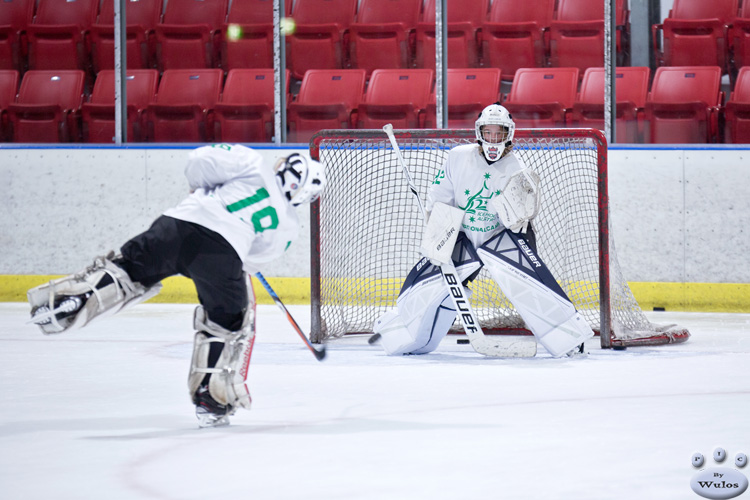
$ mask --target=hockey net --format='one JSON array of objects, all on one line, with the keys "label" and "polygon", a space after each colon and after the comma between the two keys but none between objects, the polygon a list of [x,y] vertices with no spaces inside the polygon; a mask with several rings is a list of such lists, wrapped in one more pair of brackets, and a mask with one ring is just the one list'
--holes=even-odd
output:
[{"label": "hockey net", "polygon": [[[404,279],[420,257],[418,251],[423,229],[421,214],[385,133],[378,130],[331,130],[318,132],[311,141],[310,155],[323,163],[329,181],[321,199],[311,207],[311,303],[312,309],[311,340],[321,342],[353,333],[369,333],[376,317],[393,308]],[[609,229],[606,142],[601,132],[588,129],[519,129],[515,134],[514,151],[540,175],[542,199],[539,215],[533,222],[539,254],[575,305],[601,339],[602,347],[667,344],[687,340],[690,332],[675,325],[659,326],[650,323],[637,303],[620,270]],[[475,142],[474,130],[403,130],[394,132],[414,181],[423,200],[448,151],[455,146]],[[469,286],[472,292],[471,300],[485,333],[529,333],[517,312],[484,269]],[[460,331],[460,324],[454,323],[453,330]]]}]

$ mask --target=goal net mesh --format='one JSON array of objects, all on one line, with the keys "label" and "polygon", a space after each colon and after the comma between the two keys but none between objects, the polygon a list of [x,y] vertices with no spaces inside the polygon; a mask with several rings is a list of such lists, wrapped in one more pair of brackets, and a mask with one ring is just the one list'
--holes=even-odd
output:
[{"label": "goal net mesh", "polygon": [[[311,151],[325,166],[328,184],[313,216],[313,242],[320,252],[313,252],[313,339],[318,342],[352,333],[370,333],[375,319],[394,306],[403,281],[420,257],[418,250],[424,226],[420,210],[386,134],[379,131],[342,131],[322,131],[314,140],[318,148]],[[687,338],[687,332],[678,328],[656,326],[649,322],[638,305],[621,273],[607,225],[606,152],[596,132],[563,130],[518,130],[514,143],[515,153],[540,175],[542,196],[540,213],[533,222],[539,254],[575,306],[598,334],[604,324],[614,345],[656,344],[679,341]],[[396,131],[397,141],[420,196],[423,201],[450,148],[475,142],[473,131]],[[484,268],[470,286],[472,304],[486,333],[525,331],[524,322]],[[600,237],[609,243],[603,247],[603,265],[600,272]],[[601,286],[608,281],[610,293],[600,294]],[[460,324],[455,322],[452,329],[460,330]],[[608,303],[601,307],[601,296]],[[606,209],[600,214],[600,204]]]}]

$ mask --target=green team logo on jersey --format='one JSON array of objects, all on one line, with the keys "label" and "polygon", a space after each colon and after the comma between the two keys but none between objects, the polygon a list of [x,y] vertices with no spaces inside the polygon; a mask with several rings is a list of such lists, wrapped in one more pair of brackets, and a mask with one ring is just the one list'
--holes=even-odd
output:
[{"label": "green team logo on jersey", "polygon": [[442,182],[440,181],[445,178],[445,171],[441,169],[442,170],[439,170],[434,179],[433,183],[434,185],[438,185]]},{"label": "green team logo on jersey", "polygon": [[[500,194],[501,190],[491,190],[487,184],[491,177],[490,173],[485,173],[482,188],[473,195],[468,188],[464,192],[467,198],[465,206],[458,207],[470,215],[468,220],[472,223],[478,223],[478,226],[469,225],[463,224],[464,228],[471,231],[479,231],[484,232],[493,230],[497,227],[496,214],[488,212],[488,202],[494,196]],[[484,226],[485,224],[495,222],[491,227]]]}]

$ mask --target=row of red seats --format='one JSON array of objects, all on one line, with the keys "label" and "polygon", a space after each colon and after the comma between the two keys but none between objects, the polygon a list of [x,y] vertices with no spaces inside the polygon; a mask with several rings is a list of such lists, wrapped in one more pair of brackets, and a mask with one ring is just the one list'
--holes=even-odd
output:
[{"label": "row of red seats", "polygon": [[[102,1],[100,11],[100,0],[3,0],[0,4],[0,69],[76,69],[87,70],[90,66],[96,74],[102,69],[112,69],[114,65],[114,1]],[[219,65],[219,47],[227,42],[224,36],[228,23],[240,23],[255,26],[272,23],[274,3],[270,0],[244,0],[232,2],[232,8],[228,12],[229,0],[142,0],[126,2],[127,65],[133,69],[152,68],[165,69],[203,67],[215,67]],[[256,50],[257,63],[266,66],[272,65],[268,47],[263,40],[262,51]],[[292,2],[288,1],[286,15],[290,15]]]},{"label": "row of red seats", "polygon": [[[179,142],[270,142],[273,136],[273,71],[265,69],[232,69],[223,83],[221,69],[190,70],[166,70],[160,81],[156,70],[130,70],[127,80],[128,139],[134,141]],[[720,82],[720,67],[658,67],[649,91],[650,70],[644,67],[623,67],[616,70],[617,141],[625,143],[698,143],[715,142],[750,143],[750,67],[740,70],[736,88],[725,104]],[[434,71],[425,69],[375,70],[367,83],[365,70],[309,70],[303,79],[299,94],[288,101],[288,141],[305,142],[319,129],[356,128],[378,129],[388,122],[401,129],[435,127]],[[450,128],[471,128],[480,109],[499,98],[511,112],[519,128],[552,127],[604,127],[604,68],[588,68],[579,84],[578,68],[520,68],[507,97],[500,94],[501,70],[493,68],[448,69],[448,124]],[[5,138],[17,142],[57,142],[62,141],[113,142],[114,130],[114,72],[106,69],[99,74],[89,100],[84,102],[82,70],[26,72],[16,96],[19,72],[4,69],[0,73],[0,116]]]},{"label": "row of red seats", "polygon": [[[511,79],[516,68],[540,66],[573,66],[583,68],[603,65],[603,2],[599,0],[541,0],[533,3],[507,0],[448,0],[448,66],[453,67],[498,67],[506,79]],[[435,67],[435,0],[355,0],[295,0],[293,12],[286,13],[294,19],[295,29],[287,38],[287,65],[294,77],[300,80],[308,69],[364,68],[369,76],[377,68]],[[128,68],[168,69],[209,67],[272,67],[272,1],[266,0],[199,0],[168,0],[162,12],[163,0],[140,0],[126,3]],[[35,0],[5,0],[0,3],[0,69],[92,69],[94,74],[114,67],[114,2],[96,0],[38,0],[38,8],[34,11]],[[628,13],[626,0],[617,0],[618,45],[626,29]],[[292,0],[285,2],[288,10],[292,5]]]},{"label": "row of red seats", "polygon": [[[237,142],[270,142],[272,135],[274,70],[230,70],[226,83],[221,69],[166,70],[160,79],[156,69],[129,70],[126,80],[127,104],[127,136],[129,141],[178,142],[207,142],[213,140]],[[0,70],[0,113],[5,138],[17,142],[94,142],[113,143],[115,134],[115,70],[103,70],[98,74],[89,100],[84,103],[84,72],[80,70],[30,70],[24,74],[16,96],[18,72],[14,70]],[[260,102],[256,96],[263,96]]]}]

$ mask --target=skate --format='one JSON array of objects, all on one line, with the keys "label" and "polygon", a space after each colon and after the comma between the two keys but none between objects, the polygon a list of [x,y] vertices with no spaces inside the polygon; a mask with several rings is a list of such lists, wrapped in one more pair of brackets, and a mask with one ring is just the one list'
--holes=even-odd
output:
[{"label": "skate", "polygon": [[199,422],[200,428],[227,426],[230,422],[229,418],[234,412],[234,408],[229,405],[223,405],[215,401],[210,394],[207,385],[201,385],[198,390],[194,398],[196,409],[196,416]]},{"label": "skate", "polygon": [[58,322],[63,322],[64,319],[75,315],[82,307],[91,294],[87,293],[73,296],[61,296],[56,299],[54,303],[54,309],[50,309],[49,305],[43,305],[34,309],[31,314],[31,318],[26,324],[32,323],[40,326],[51,324],[53,315]]},{"label": "skate", "polygon": [[577,346],[571,350],[567,352],[565,356],[570,358],[587,356],[585,355],[587,354],[584,350],[584,343],[581,343],[581,344]]}]

